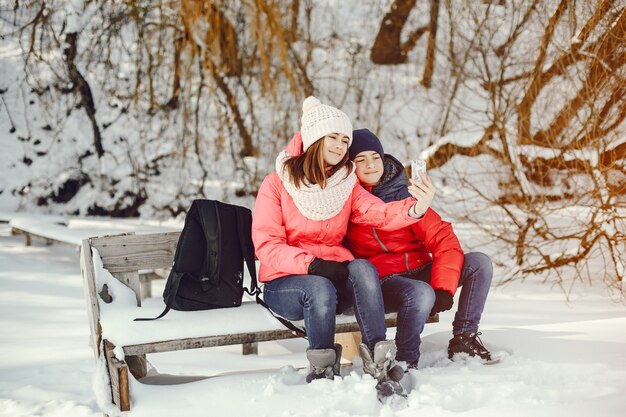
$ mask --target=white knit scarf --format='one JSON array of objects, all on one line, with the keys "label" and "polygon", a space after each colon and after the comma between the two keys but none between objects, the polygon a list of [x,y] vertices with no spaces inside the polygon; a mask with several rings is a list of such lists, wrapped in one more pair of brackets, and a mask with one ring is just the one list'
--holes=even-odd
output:
[{"label": "white knit scarf", "polygon": [[276,160],[276,170],[286,190],[293,199],[296,206],[302,214],[308,219],[318,221],[330,219],[338,214],[342,209],[352,192],[354,186],[357,180],[354,170],[346,177],[346,170],[349,168],[344,168],[334,173],[331,177],[327,179],[326,187],[322,188],[316,184],[311,184],[305,179],[299,190],[291,181],[289,175],[284,167],[284,163],[292,157],[283,150],[278,156]]}]

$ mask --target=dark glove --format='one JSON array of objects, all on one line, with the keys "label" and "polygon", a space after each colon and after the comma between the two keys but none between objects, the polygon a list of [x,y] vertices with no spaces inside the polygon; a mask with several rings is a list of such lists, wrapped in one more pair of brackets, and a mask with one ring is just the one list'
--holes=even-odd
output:
[{"label": "dark glove", "polygon": [[315,258],[309,266],[308,271],[309,275],[315,275],[322,276],[328,279],[338,288],[340,284],[344,283],[348,277],[348,273],[347,262],[343,262],[331,261],[318,258]]},{"label": "dark glove", "polygon": [[448,292],[444,290],[438,289],[435,292],[436,298],[432,309],[430,314],[431,316],[437,313],[445,311],[450,310],[453,304],[453,296]]}]

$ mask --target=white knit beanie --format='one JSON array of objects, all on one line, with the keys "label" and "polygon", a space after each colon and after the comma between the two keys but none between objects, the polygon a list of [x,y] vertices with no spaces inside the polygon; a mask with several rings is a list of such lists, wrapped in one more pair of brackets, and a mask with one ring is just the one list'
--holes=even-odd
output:
[{"label": "white knit beanie", "polygon": [[321,103],[315,96],[310,96],[304,100],[302,108],[303,112],[301,120],[301,131],[303,146],[303,151],[305,151],[314,143],[318,140],[329,134],[336,133],[345,134],[349,139],[349,146],[352,142],[352,125],[347,115],[337,108],[327,105]]}]

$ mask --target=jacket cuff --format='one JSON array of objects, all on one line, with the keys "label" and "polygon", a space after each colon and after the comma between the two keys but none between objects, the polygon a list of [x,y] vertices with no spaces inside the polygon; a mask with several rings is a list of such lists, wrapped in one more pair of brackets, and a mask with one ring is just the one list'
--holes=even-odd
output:
[{"label": "jacket cuff", "polygon": [[408,212],[409,216],[414,219],[420,219],[424,217],[425,213],[421,214],[423,215],[418,215],[415,211],[415,204],[414,204],[409,208]]}]

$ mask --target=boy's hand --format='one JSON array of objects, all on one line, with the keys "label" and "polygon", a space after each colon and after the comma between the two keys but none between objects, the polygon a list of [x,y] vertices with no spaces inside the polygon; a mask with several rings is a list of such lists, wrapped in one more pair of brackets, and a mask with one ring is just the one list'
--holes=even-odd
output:
[{"label": "boy's hand", "polygon": [[417,200],[411,210],[412,210],[415,217],[422,217],[430,206],[435,195],[436,191],[428,175],[420,172],[420,175],[422,182],[410,179],[408,189],[409,193]]},{"label": "boy's hand", "polygon": [[453,304],[453,296],[449,292],[439,289],[435,290],[436,298],[432,309],[430,314],[431,316],[437,313],[445,311],[450,310]]}]

